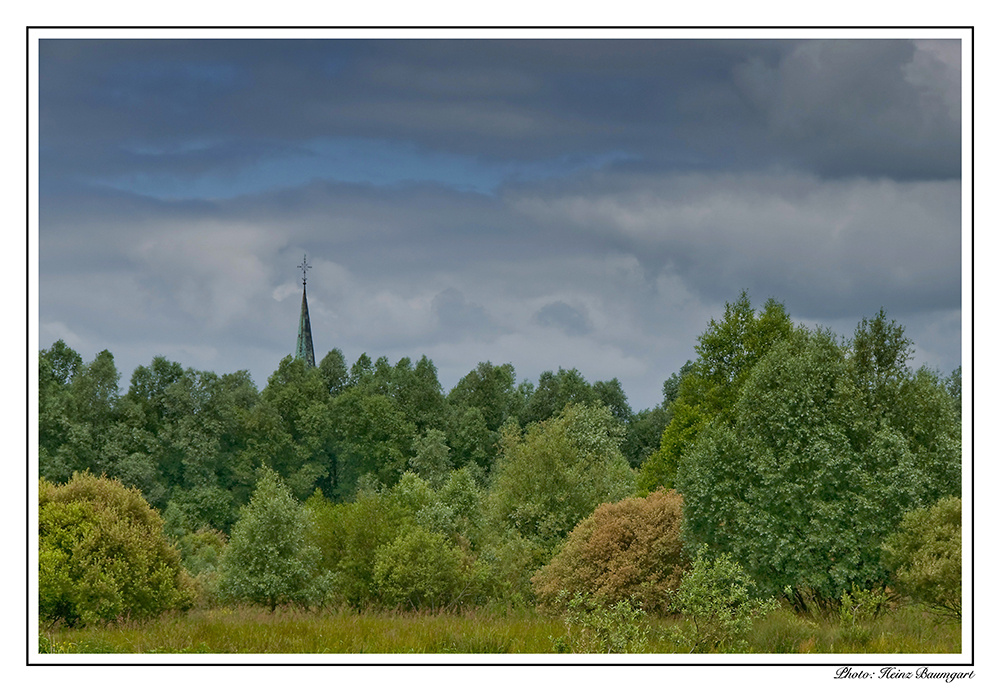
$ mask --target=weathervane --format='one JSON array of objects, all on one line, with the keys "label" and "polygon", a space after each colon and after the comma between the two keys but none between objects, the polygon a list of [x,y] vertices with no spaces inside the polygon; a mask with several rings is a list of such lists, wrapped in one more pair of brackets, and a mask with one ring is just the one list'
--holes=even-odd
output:
[{"label": "weathervane", "polygon": [[306,273],[308,269],[312,268],[310,264],[309,266],[306,261],[306,256],[304,253],[303,262],[301,265],[298,265],[298,268],[302,269],[303,273],[303,285],[306,286]]}]

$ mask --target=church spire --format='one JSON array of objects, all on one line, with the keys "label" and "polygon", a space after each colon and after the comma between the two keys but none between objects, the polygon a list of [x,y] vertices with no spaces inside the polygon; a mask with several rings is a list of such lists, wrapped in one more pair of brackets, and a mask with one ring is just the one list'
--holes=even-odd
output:
[{"label": "church spire", "polygon": [[306,256],[304,255],[302,264],[297,267],[303,270],[303,292],[297,341],[295,358],[304,360],[307,367],[315,367],[315,360],[306,294],[306,272],[312,266],[307,264]]}]

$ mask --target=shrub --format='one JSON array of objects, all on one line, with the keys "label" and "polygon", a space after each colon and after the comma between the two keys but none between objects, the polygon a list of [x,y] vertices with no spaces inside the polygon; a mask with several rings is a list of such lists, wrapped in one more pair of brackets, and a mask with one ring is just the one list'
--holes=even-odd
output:
[{"label": "shrub", "polygon": [[885,588],[879,587],[871,589],[864,589],[855,587],[850,591],[845,591],[840,598],[840,607],[839,611],[841,632],[841,638],[852,644],[863,646],[869,642],[874,635],[874,624],[883,611],[889,600],[889,596]]},{"label": "shrub", "polygon": [[709,558],[707,549],[702,547],[676,593],[674,603],[681,613],[690,617],[693,629],[676,631],[680,643],[691,647],[690,652],[723,648],[736,651],[743,650],[748,646],[745,638],[752,628],[753,620],[766,614],[778,606],[775,600],[751,599],[755,585],[740,565],[732,560],[728,554],[722,554],[713,560]]},{"label": "shrub", "polygon": [[395,540],[406,517],[397,506],[375,492],[360,492],[353,503],[335,504],[318,497],[310,499],[307,504],[310,510],[310,535],[320,548],[323,568],[331,571],[333,577],[332,594],[338,601],[359,608],[375,600],[374,581],[374,567],[376,551],[381,546]]},{"label": "shrub", "polygon": [[549,557],[548,549],[512,530],[501,533],[495,531],[488,533],[479,552],[479,558],[487,572],[487,588],[489,598],[510,608],[524,608],[533,604],[534,598],[531,577],[534,573]]},{"label": "shrub", "polygon": [[552,639],[554,650],[558,653],[637,653],[644,649],[648,641],[650,631],[645,612],[627,600],[608,605],[578,592],[571,599],[564,590],[557,598],[566,613],[564,620],[567,628],[567,636]]},{"label": "shrub", "polygon": [[376,551],[373,575],[379,598],[384,605],[416,610],[435,609],[460,605],[473,599],[477,590],[477,574],[471,558],[467,558],[460,549],[450,544],[443,534],[433,532],[416,525]]},{"label": "shrub", "polygon": [[306,541],[307,519],[305,510],[293,497],[276,472],[266,468],[257,484],[248,506],[244,508],[233,530],[229,546],[223,561],[221,591],[227,597],[233,600],[266,605],[273,611],[277,605],[291,603],[306,606],[317,604],[323,600],[329,587],[328,576],[320,570],[320,550]]},{"label": "shrub", "polygon": [[682,545],[680,537],[682,518],[682,498],[676,492],[659,490],[643,498],[627,498],[616,503],[603,504],[573,530],[555,557],[532,578],[538,602],[549,610],[557,609],[561,592],[591,594],[595,601],[608,606],[621,601],[632,600],[648,612],[669,610],[670,593],[678,588],[687,562],[682,556]]},{"label": "shrub", "polygon": [[607,407],[568,405],[559,416],[540,423],[531,424],[523,435],[515,425],[503,428],[500,444],[501,449],[489,497],[489,511],[492,523],[501,530],[509,528],[548,548],[554,548],[580,520],[589,515],[600,503],[617,501],[629,495],[634,489],[635,475],[619,449],[622,429]]},{"label": "shrub", "polygon": [[193,576],[196,587],[196,606],[201,607],[211,607],[216,604],[221,578],[221,565],[227,545],[227,538],[221,531],[205,527],[195,532],[183,533],[175,543],[181,554],[183,567]]},{"label": "shrub", "polygon": [[167,610],[188,608],[192,603],[195,592],[190,577],[183,569],[179,552],[170,545],[163,531],[163,522],[156,510],[150,507],[137,489],[127,489],[118,481],[83,473],[75,473],[64,485],[54,485],[41,478],[39,486],[39,615],[42,620],[62,619],[69,624],[88,625],[121,617],[140,618],[155,616]]},{"label": "shrub", "polygon": [[900,592],[921,602],[937,613],[960,618],[962,604],[961,545],[961,498],[947,496],[930,507],[911,511],[904,516],[897,532],[890,536],[883,545],[883,562],[893,574],[894,583]]}]

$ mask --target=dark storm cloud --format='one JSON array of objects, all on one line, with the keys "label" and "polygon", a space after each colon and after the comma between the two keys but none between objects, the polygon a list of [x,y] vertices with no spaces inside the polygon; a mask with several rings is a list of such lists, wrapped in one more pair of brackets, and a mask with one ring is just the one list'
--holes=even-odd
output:
[{"label": "dark storm cloud", "polygon": [[910,41],[818,41],[799,44],[773,64],[755,57],[734,68],[734,83],[765,122],[768,140],[787,153],[790,161],[823,173],[835,175],[885,175],[899,179],[959,177],[961,170],[960,70],[960,42],[948,41],[922,47]]},{"label": "dark storm cloud", "polygon": [[620,151],[666,167],[711,168],[786,163],[828,175],[885,175],[907,179],[956,177],[959,163],[959,67],[948,44],[866,40],[800,41],[529,40],[453,41],[43,41],[40,50],[40,117],[43,162],[53,174],[83,175],[168,172],[185,177],[266,158],[296,155],[302,142],[331,136],[414,142],[428,149],[492,160],[531,160],[591,152]]}]

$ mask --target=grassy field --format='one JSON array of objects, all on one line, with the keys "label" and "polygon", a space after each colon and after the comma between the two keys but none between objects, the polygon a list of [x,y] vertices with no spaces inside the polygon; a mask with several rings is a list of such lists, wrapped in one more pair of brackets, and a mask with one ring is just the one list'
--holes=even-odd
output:
[{"label": "grassy field", "polygon": [[[124,622],[82,629],[46,627],[39,632],[39,653],[430,653],[553,653],[558,638],[574,642],[574,635],[560,619],[549,618],[532,611],[500,612],[486,610],[460,614],[428,614],[334,611],[311,613],[291,610],[271,612],[255,608],[215,609],[163,616],[157,620],[140,623]],[[943,621],[915,608],[900,608],[866,624],[843,628],[837,619],[802,617],[782,608],[758,622],[748,639],[750,653],[961,653],[961,629],[959,621]],[[670,632],[680,622],[668,619],[649,619],[649,633],[640,653],[688,653],[676,646]]]}]

